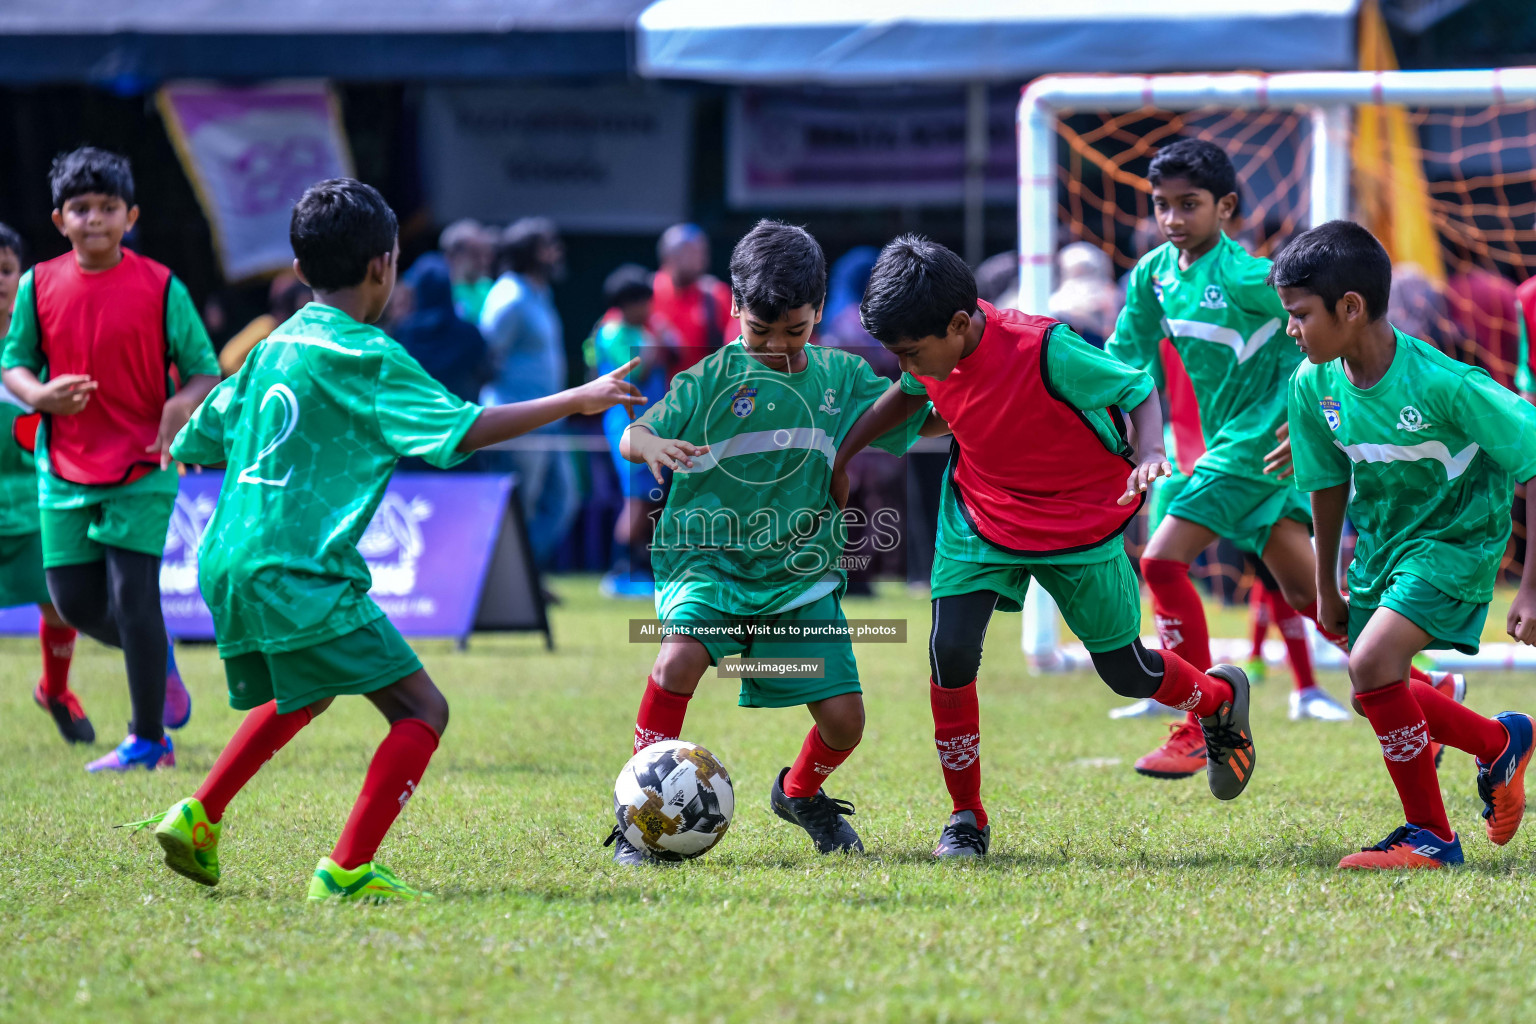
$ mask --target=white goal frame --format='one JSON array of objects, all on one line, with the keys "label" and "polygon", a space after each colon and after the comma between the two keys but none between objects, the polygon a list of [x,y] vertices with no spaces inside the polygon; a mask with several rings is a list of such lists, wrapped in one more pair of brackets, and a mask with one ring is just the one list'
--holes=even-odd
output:
[{"label": "white goal frame", "polygon": [[1536,68],[1438,71],[1385,71],[1140,75],[1050,75],[1035,80],[1023,92],[1018,111],[1018,158],[1019,309],[1043,314],[1049,298],[1058,239],[1056,118],[1062,111],[1121,112],[1147,108],[1182,112],[1204,107],[1232,109],[1289,109],[1310,111],[1312,126],[1308,226],[1345,216],[1349,207],[1351,107],[1358,105],[1464,106],[1536,99]]}]

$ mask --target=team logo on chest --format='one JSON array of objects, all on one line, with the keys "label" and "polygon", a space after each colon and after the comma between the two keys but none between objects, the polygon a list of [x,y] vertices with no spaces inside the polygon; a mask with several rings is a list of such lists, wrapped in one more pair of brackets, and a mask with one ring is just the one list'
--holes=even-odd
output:
[{"label": "team logo on chest", "polygon": [[1412,432],[1416,432],[1429,426],[1424,420],[1422,413],[1413,406],[1408,404],[1401,409],[1397,429]]},{"label": "team logo on chest", "polygon": [[755,406],[755,399],[758,388],[744,384],[733,394],[731,405],[732,413],[739,418],[745,418],[753,413]]},{"label": "team logo on chest", "polygon": [[1161,280],[1154,278],[1152,281],[1152,288],[1157,301],[1161,304],[1164,300],[1165,288],[1164,284]]},{"label": "team logo on chest", "polygon": [[841,412],[840,407],[836,405],[837,395],[835,390],[831,388],[825,389],[822,401],[818,408],[822,412],[832,415],[836,415]]},{"label": "team logo on chest", "polygon": [[1319,405],[1325,419],[1331,430],[1337,431],[1340,427],[1341,423],[1340,411],[1341,407],[1339,402],[1331,397],[1325,397],[1319,401]]},{"label": "team logo on chest", "polygon": [[1221,288],[1216,285],[1207,285],[1200,303],[1201,308],[1216,310],[1227,308]]}]

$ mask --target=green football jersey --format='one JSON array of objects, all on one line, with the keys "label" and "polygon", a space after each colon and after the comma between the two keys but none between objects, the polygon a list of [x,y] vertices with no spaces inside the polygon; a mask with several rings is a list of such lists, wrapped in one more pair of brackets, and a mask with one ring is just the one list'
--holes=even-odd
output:
[{"label": "green football jersey", "polygon": [[[1086,342],[1064,323],[1052,328],[1045,367],[1048,387],[1081,413],[1107,450],[1119,452],[1128,449],[1110,408],[1134,409],[1154,393],[1154,380],[1148,373],[1130,367]],[[1018,565],[1041,564],[1078,565],[1107,561],[1125,552],[1123,540],[1119,533],[1088,549],[1055,555],[1026,555],[1007,551],[981,537],[969,522],[951,488],[949,471],[942,480],[935,551],[949,559],[973,563]],[[908,394],[927,394],[924,384],[909,374],[903,374],[900,385]]]},{"label": "green football jersey", "polygon": [[1214,247],[1185,270],[1178,268],[1179,251],[1168,242],[1143,257],[1131,273],[1126,302],[1106,350],[1128,364],[1147,370],[1158,363],[1158,343],[1167,336],[1178,350],[1195,391],[1206,448],[1197,465],[1212,471],[1273,482],[1263,471],[1264,456],[1277,445],[1275,431],[1286,418],[1286,383],[1302,356],[1284,330],[1288,318],[1274,290],[1265,283],[1272,262],[1252,256],[1224,233]]},{"label": "green football jersey", "polygon": [[1364,391],[1350,383],[1341,360],[1321,365],[1305,364],[1293,376],[1288,403],[1296,486],[1308,492],[1354,482],[1348,514],[1359,535],[1348,577],[1351,595],[1367,604],[1376,603],[1393,573],[1416,575],[1454,599],[1472,603],[1488,603],[1511,530],[1513,484],[1536,476],[1536,409],[1491,379],[1483,370],[1454,360],[1420,340],[1396,331],[1397,351],[1385,376]]},{"label": "green football jersey", "polygon": [[444,469],[468,457],[456,449],[481,409],[450,394],[389,336],[331,307],[311,302],[254,349],[241,370],[216,388],[173,442],[173,457],[190,464],[227,464],[219,499],[199,549],[199,584],[213,616],[220,656],[295,650],[342,636],[384,615],[368,595],[372,577],[356,545],[376,510],[398,458],[416,456]]},{"label": "green football jersey", "polygon": [[33,456],[20,447],[13,437],[13,425],[17,417],[30,411],[0,383],[0,536],[12,536],[37,532],[40,528],[38,505],[38,479]]},{"label": "green football jersey", "polygon": [[[847,575],[841,563],[847,530],[829,493],[831,467],[837,448],[859,418],[892,384],[855,353],[808,343],[806,369],[792,374],[773,369],[750,354],[740,338],[675,376],[665,397],[636,421],[659,436],[711,447],[689,470],[676,473],[653,540],[652,562],[658,586],[657,611],[662,618],[682,600],[699,600],[729,615],[760,615],[787,610],[839,587]],[[905,422],[873,443],[897,455],[911,447],[931,407],[926,405]],[[872,543],[896,539],[894,514],[887,523],[875,522]]]}]

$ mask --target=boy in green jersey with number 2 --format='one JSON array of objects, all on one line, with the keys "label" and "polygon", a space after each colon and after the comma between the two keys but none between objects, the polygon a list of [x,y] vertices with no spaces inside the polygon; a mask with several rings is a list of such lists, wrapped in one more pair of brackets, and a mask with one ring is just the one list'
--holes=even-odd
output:
[{"label": "boy in green jersey with number 2", "polygon": [[[1341,859],[1340,868],[1395,869],[1438,868],[1463,862],[1461,843],[1447,821],[1431,745],[1443,743],[1475,755],[1488,840],[1500,846],[1510,841],[1521,824],[1525,803],[1523,778],[1533,747],[1533,719],[1512,711],[1487,719],[1427,684],[1409,679],[1410,659],[1428,647],[1476,653],[1499,565],[1510,536],[1513,486],[1536,478],[1536,410],[1486,375],[1395,329],[1385,318],[1391,282],[1391,259],[1377,240],[1360,225],[1335,220],[1301,234],[1279,255],[1269,276],[1290,319],[1286,328],[1307,358],[1291,379],[1288,407],[1296,485],[1310,493],[1318,547],[1318,616],[1321,627],[1350,637],[1349,670],[1357,708],[1371,723],[1404,809],[1405,823],[1376,845]],[[1522,643],[1536,643],[1536,559],[1527,558],[1520,587],[1508,612],[1507,632]],[[1339,544],[1346,509],[1359,534],[1344,600],[1336,586]],[[1536,502],[1527,502],[1527,532],[1536,537]]]},{"label": "boy in green jersey with number 2", "polygon": [[462,401],[430,377],[400,345],[374,326],[393,290],[399,253],[396,217],[376,190],[351,179],[334,179],[311,186],[294,208],[290,230],[297,272],[316,297],[254,350],[238,374],[219,385],[173,442],[174,458],[193,465],[227,465],[220,497],[199,549],[200,588],[211,610],[233,707],[249,712],[198,791],[151,821],[170,868],[207,886],[220,880],[217,849],[224,808],[257,770],[339,695],[365,695],[391,723],[340,838],[312,874],[309,899],[417,898],[422,895],[374,860],[375,850],[417,786],[448,722],[448,705],[409,646],[368,595],[371,574],[355,546],[383,496],[397,459],[416,456],[445,469],[481,448],[575,413],[596,414],[616,404],[644,401],[637,388],[622,379],[632,362],[581,387],[529,402],[485,408]]}]

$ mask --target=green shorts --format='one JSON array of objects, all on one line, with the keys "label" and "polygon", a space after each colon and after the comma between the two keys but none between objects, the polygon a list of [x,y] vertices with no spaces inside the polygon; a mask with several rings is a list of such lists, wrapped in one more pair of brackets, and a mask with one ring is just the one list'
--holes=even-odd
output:
[{"label": "green shorts", "polygon": [[25,534],[0,536],[0,609],[23,605],[51,603],[44,572],[42,540],[39,531]]},{"label": "green shorts", "polygon": [[230,706],[238,710],[250,710],[276,699],[278,713],[292,712],[328,697],[366,694],[385,687],[423,668],[419,659],[395,627],[384,616],[338,638],[295,650],[275,653],[253,652],[224,659]]},{"label": "green shorts", "polygon": [[982,591],[999,593],[998,611],[1020,612],[1032,576],[1055,600],[1068,627],[1091,653],[1105,652],[1129,645],[1141,634],[1140,584],[1124,550],[1105,561],[1082,565],[1060,565],[1044,562],[1016,565],[964,562],[936,555],[932,575],[932,599]]},{"label": "green shorts", "polygon": [[1147,503],[1148,517],[1148,537],[1155,531],[1165,517],[1172,502],[1189,484],[1191,477],[1176,471],[1174,476],[1158,478],[1153,484],[1150,497]]},{"label": "green shorts", "polygon": [[1378,607],[1386,607],[1398,613],[1432,636],[1425,649],[1452,649],[1468,654],[1478,654],[1481,635],[1488,611],[1488,605],[1460,601],[1445,594],[1420,577],[1405,573],[1396,573],[1389,576],[1386,586],[1377,603],[1367,603],[1351,595],[1348,608],[1348,625],[1349,639],[1352,646]]},{"label": "green shorts", "polygon": [[[711,665],[717,665],[722,657],[737,655],[754,658],[824,659],[823,676],[819,679],[742,677],[738,705],[762,708],[798,706],[849,693],[862,693],[850,639],[845,635],[819,640],[786,641],[751,637],[749,630],[755,624],[819,622],[846,625],[837,590],[807,605],[776,614],[757,616],[731,616],[700,601],[684,600],[674,607],[663,621],[668,626],[699,641],[709,654]],[[711,627],[691,634],[689,624]]]},{"label": "green shorts", "polygon": [[58,509],[44,507],[40,509],[43,563],[48,568],[96,562],[104,558],[103,546],[110,546],[160,557],[164,552],[167,530],[176,497],[175,493],[143,493],[109,497],[98,503],[80,508]]},{"label": "green shorts", "polygon": [[1309,505],[1295,487],[1287,483],[1280,485],[1202,469],[1197,465],[1187,482],[1167,503],[1166,514],[1201,525],[1234,542],[1240,549],[1260,556],[1267,544],[1272,527],[1281,519],[1292,519],[1310,526],[1311,520]]}]

